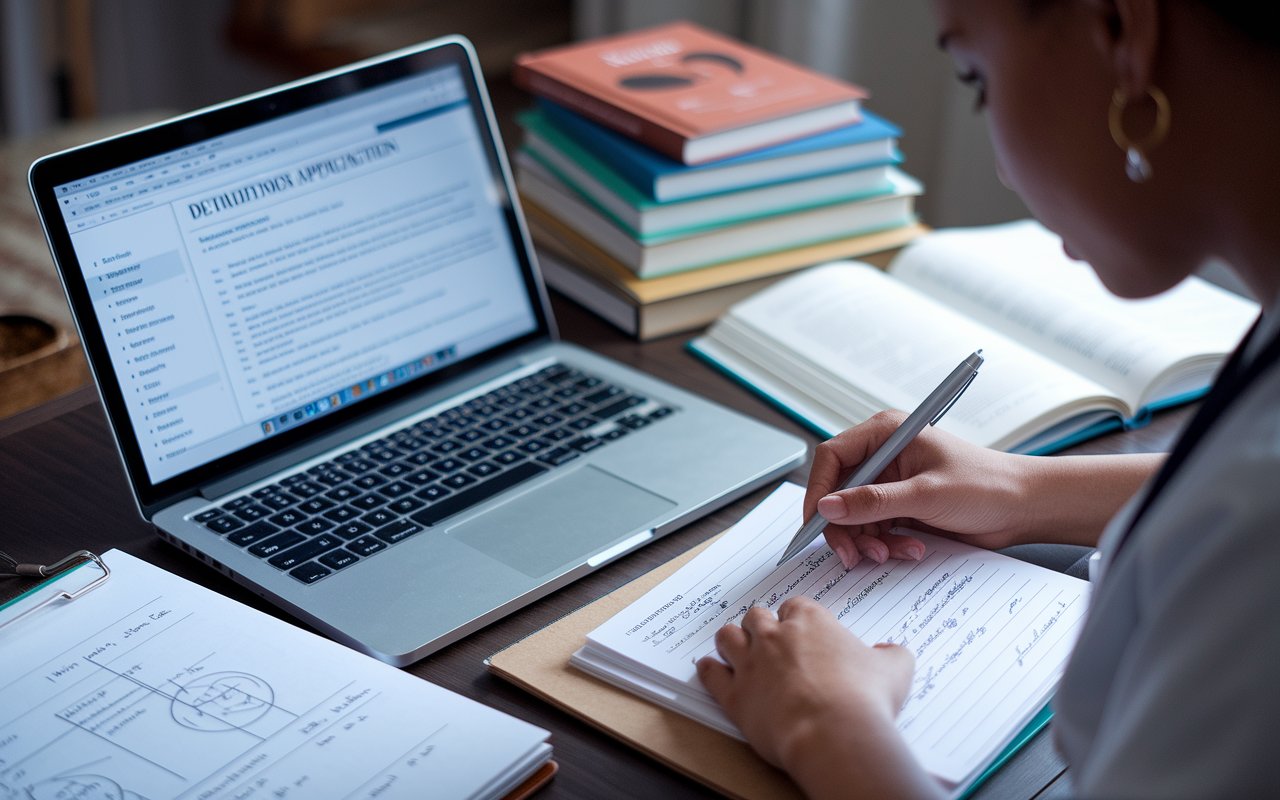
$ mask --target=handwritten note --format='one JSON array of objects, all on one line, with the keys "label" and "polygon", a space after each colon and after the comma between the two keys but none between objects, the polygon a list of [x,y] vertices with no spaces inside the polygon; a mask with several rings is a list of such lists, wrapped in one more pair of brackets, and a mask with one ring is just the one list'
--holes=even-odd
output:
[{"label": "handwritten note", "polygon": [[927,770],[949,785],[961,784],[991,760],[1051,697],[1087,607],[1088,583],[972,546],[922,533],[927,550],[921,561],[862,562],[848,571],[821,539],[792,561],[777,568],[774,564],[800,523],[803,488],[786,483],[717,542],[645,596],[589,635],[587,646],[574,655],[574,665],[729,733],[740,735],[697,681],[694,663],[714,651],[714,634],[722,625],[736,623],[753,605],[774,609],[789,597],[806,595],[825,605],[845,626],[866,643],[891,642],[909,648],[917,661],[910,695],[899,713],[898,727]]},{"label": "handwritten note", "polygon": [[[0,631],[0,798],[126,800],[331,797],[336,798],[499,797],[549,757],[546,732],[220,596],[114,550],[104,557],[113,574],[103,586],[72,602],[53,604]],[[74,573],[61,580],[88,582]],[[21,604],[2,615],[10,618],[22,609]]]}]

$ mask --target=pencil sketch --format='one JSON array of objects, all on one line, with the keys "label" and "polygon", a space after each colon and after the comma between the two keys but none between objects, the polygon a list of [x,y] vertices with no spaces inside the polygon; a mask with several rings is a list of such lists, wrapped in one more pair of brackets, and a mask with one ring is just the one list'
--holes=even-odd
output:
[{"label": "pencil sketch", "polygon": [[226,671],[200,677],[188,683],[175,693],[171,705],[172,718],[184,727],[199,731],[220,732],[236,729],[242,730],[263,717],[273,707],[274,691],[266,681],[247,673]]}]

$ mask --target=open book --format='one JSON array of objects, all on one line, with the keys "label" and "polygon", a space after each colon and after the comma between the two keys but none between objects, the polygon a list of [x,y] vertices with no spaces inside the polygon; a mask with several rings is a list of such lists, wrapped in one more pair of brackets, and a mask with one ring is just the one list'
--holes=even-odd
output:
[{"label": "open book", "polygon": [[849,572],[821,539],[779,568],[774,564],[800,524],[804,488],[787,482],[722,537],[662,583],[588,635],[586,645],[572,656],[571,663],[588,673],[740,739],[741,735],[696,677],[695,661],[715,652],[714,635],[721,626],[738,622],[752,605],[774,609],[789,597],[807,595],[828,607],[847,628],[867,643],[892,642],[910,648],[915,658],[915,672],[909,697],[898,714],[897,727],[922,766],[956,796],[962,793],[1038,715],[1054,691],[1082,623],[1087,605],[1088,583],[960,542],[922,534],[926,555],[918,562],[889,560],[880,565],[865,559]]},{"label": "open book", "polygon": [[882,272],[870,266],[840,262],[813,268],[733,306],[691,349],[759,391],[824,435],[831,436],[889,407],[910,411],[968,354],[981,348],[986,359],[980,375],[938,426],[977,444],[1014,452],[1044,454],[1112,429],[1146,425],[1151,411],[1195,399],[1206,391],[1215,373],[1260,311],[1257,304],[1194,277],[1154,299],[1121,300],[1108,292],[1088,265],[1066,258],[1059,239],[1037,223],[1026,221],[992,227],[938,231],[915,240]]}]

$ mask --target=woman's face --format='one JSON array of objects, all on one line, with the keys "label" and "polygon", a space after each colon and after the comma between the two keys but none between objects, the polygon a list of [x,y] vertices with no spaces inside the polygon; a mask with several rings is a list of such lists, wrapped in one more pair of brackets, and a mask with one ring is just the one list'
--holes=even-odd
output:
[{"label": "woman's face", "polygon": [[1002,180],[1021,196],[1038,219],[1062,236],[1069,255],[1089,261],[1106,286],[1121,297],[1148,296],[1172,287],[1198,265],[1158,233],[1168,224],[1159,207],[1160,153],[1155,152],[1156,176],[1150,184],[1135,185],[1126,177],[1123,152],[1112,141],[1108,126],[1108,111],[1117,79],[1108,26],[1099,4],[1083,0],[1058,0],[1032,16],[1025,0],[935,0],[941,45],[953,56],[962,80],[973,85],[986,112]]}]

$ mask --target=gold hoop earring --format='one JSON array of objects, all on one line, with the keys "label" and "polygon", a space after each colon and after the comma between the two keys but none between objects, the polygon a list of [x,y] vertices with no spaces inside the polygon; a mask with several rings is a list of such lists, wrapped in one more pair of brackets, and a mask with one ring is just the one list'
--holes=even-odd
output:
[{"label": "gold hoop earring", "polygon": [[1126,155],[1126,174],[1134,183],[1141,183],[1150,179],[1153,174],[1152,165],[1145,154],[1163,142],[1169,130],[1171,113],[1167,97],[1158,87],[1150,86],[1146,92],[1156,104],[1156,119],[1152,130],[1140,141],[1136,142],[1129,138],[1124,129],[1123,114],[1129,102],[1127,94],[1121,89],[1117,88],[1113,94],[1109,115],[1109,128],[1114,141]]}]

